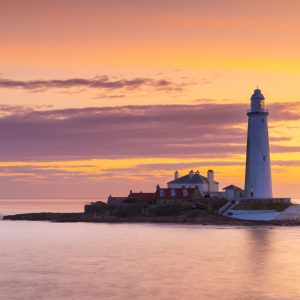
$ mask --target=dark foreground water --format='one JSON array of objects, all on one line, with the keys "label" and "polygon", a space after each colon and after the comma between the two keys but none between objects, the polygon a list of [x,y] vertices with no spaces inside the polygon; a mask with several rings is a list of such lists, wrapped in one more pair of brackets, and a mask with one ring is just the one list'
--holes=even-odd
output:
[{"label": "dark foreground water", "polygon": [[[195,299],[300,299],[300,227],[239,227],[188,225],[116,224],[62,223],[11,221],[0,221],[0,299],[99,299],[122,300],[140,299],[144,300]],[[72,211],[80,211],[82,202],[69,202],[69,207],[73,206]],[[23,212],[26,206],[25,201],[18,205],[14,199],[15,211]],[[56,203],[56,211],[66,211],[64,202]],[[0,213],[7,213],[7,205],[0,200]],[[34,204],[28,202],[32,212]]]}]

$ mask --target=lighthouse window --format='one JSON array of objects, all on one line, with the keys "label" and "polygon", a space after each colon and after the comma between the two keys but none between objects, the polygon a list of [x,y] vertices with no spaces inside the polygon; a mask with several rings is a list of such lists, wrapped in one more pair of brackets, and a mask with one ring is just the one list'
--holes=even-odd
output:
[{"label": "lighthouse window", "polygon": [[266,160],[266,156],[264,154],[263,159],[265,162]]}]

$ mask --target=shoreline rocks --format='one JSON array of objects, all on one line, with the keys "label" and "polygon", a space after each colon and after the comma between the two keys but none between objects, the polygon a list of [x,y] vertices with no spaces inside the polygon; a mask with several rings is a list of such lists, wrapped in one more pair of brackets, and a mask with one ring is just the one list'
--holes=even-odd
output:
[{"label": "shoreline rocks", "polygon": [[104,216],[93,216],[83,213],[48,213],[44,212],[42,213],[32,213],[9,215],[3,216],[3,220],[22,221],[39,221],[62,222],[75,222],[110,223],[164,223],[206,225],[221,225],[244,226],[272,225],[275,226],[300,226],[300,221],[298,220],[257,221],[240,220],[209,213],[196,217],[175,216],[159,217],[147,217],[143,216],[137,217],[128,217]]}]

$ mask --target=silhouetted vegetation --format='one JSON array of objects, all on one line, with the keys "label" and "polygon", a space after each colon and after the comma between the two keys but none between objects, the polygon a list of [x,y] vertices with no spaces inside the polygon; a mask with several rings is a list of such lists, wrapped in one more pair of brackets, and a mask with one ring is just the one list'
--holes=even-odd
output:
[{"label": "silhouetted vegetation", "polygon": [[235,210],[274,210],[278,212],[280,212],[284,210],[290,206],[290,203],[277,202],[257,201],[246,201],[242,202],[233,208]]},{"label": "silhouetted vegetation", "polygon": [[131,203],[118,208],[117,209],[113,211],[113,215],[119,217],[135,217],[142,216],[143,214],[143,210],[145,209],[146,205],[143,203]]},{"label": "silhouetted vegetation", "polygon": [[102,215],[109,212],[110,208],[107,204],[107,203],[101,201],[97,201],[90,204],[85,205],[84,209],[85,213],[89,214],[98,215]]},{"label": "silhouetted vegetation", "polygon": [[[105,203],[100,201],[89,204],[85,206],[85,213],[94,216],[109,216],[122,218],[139,217],[147,216],[158,217],[170,216],[193,215],[192,211],[196,209],[200,209],[208,210],[209,205],[206,201],[202,203],[195,204],[191,202],[175,203],[171,204],[157,205],[152,205],[146,202],[141,202],[140,200],[133,198],[129,198],[124,201],[123,206],[117,207],[108,205]],[[211,201],[210,207],[213,209],[209,211],[216,211],[228,202],[226,199],[217,199],[211,198],[206,200]]]},{"label": "silhouetted vegetation", "polygon": [[151,208],[151,215],[158,216],[176,216],[178,215],[186,212],[193,209],[193,206],[190,204],[168,204],[164,205],[158,206]]},{"label": "silhouetted vegetation", "polygon": [[224,198],[219,198],[221,199],[218,199],[214,202],[212,206],[214,211],[218,211],[219,209],[228,203],[228,200]]},{"label": "silhouetted vegetation", "polygon": [[124,204],[128,204],[141,203],[141,201],[139,199],[135,198],[128,198],[124,200]]}]

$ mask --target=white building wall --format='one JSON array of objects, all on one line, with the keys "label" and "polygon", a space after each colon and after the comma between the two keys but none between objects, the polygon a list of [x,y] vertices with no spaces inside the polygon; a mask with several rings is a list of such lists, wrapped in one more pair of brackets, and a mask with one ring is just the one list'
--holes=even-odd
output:
[{"label": "white building wall", "polygon": [[198,187],[200,192],[204,193],[209,192],[219,192],[219,184],[217,183],[212,183],[211,182],[210,187],[208,183],[196,184],[170,184],[170,182],[167,186],[169,187],[167,188],[183,188],[181,187],[190,188],[194,188]]},{"label": "white building wall", "polygon": [[219,183],[214,182],[213,185],[213,192],[219,192]]},{"label": "white building wall", "polygon": [[235,197],[235,190],[233,189],[227,189],[226,192],[226,198],[230,199],[234,199]]},{"label": "white building wall", "polygon": [[168,184],[168,188],[183,188],[181,187],[190,188],[194,188],[198,187],[200,192],[207,192],[208,190],[208,184],[206,183],[201,184],[197,183],[199,184]]},{"label": "white building wall", "polygon": [[232,189],[226,189],[225,196],[226,194],[226,198],[231,199],[239,199],[244,198],[244,194],[243,191],[231,188]]},{"label": "white building wall", "polygon": [[207,178],[209,182],[208,186],[208,190],[209,192],[213,192],[214,190],[214,172],[212,170],[208,170],[207,174]]}]

